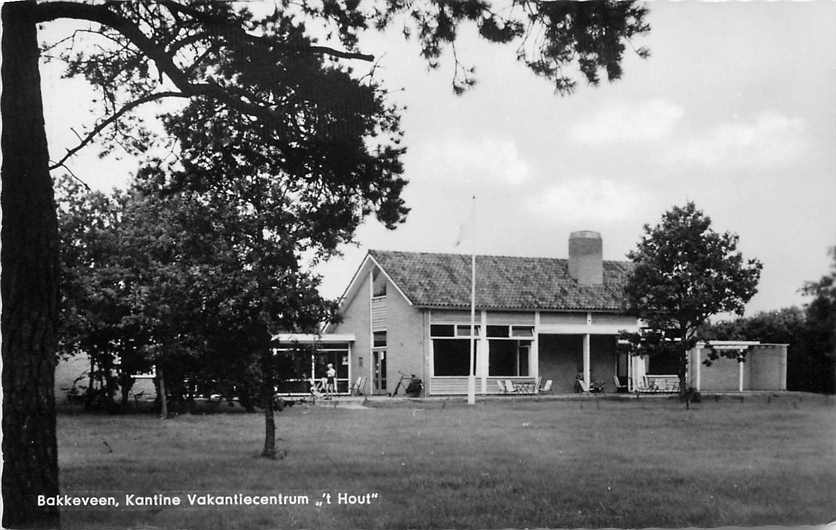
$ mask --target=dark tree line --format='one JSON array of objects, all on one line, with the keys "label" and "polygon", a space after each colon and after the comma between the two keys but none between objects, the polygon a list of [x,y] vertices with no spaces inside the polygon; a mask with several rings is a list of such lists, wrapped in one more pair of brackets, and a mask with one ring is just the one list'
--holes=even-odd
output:
[{"label": "dark tree line", "polygon": [[765,342],[788,344],[788,362],[787,385],[789,390],[829,393],[836,393],[836,247],[830,251],[834,259],[830,272],[817,281],[806,283],[802,290],[811,300],[803,307],[790,307],[772,311],[761,312],[749,317],[707,325],[701,332],[701,336],[709,340],[758,340]]},{"label": "dark tree line", "polygon": [[[259,333],[261,313],[255,273],[241,243],[250,229],[228,204],[213,205],[202,195],[181,192],[159,195],[156,172],[144,171],[130,189],[109,194],[85,190],[76,182],[64,177],[57,185],[62,278],[58,356],[87,355],[90,363],[87,377],[75,387],[86,407],[125,411],[135,375],[156,369],[159,376],[165,375],[164,390],[175,401],[168,408],[189,409],[196,394],[221,394],[228,399],[237,398],[249,411],[262,402],[258,394],[262,383],[261,350],[268,349]],[[271,311],[296,309],[295,320],[283,322],[299,331],[315,331],[319,324],[332,318],[334,305],[317,295],[318,278],[300,270],[293,274],[284,263],[269,273],[277,278],[273,287],[286,297],[271,295]]]}]

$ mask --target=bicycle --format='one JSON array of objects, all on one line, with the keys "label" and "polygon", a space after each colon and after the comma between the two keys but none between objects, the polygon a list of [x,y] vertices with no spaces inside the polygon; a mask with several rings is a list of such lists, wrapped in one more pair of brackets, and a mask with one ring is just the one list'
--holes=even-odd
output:
[{"label": "bicycle", "polygon": [[404,392],[407,396],[414,397],[420,396],[423,390],[423,381],[414,374],[406,374],[400,371],[401,376],[394,390],[389,396],[394,397],[398,392],[401,386],[405,386]]}]

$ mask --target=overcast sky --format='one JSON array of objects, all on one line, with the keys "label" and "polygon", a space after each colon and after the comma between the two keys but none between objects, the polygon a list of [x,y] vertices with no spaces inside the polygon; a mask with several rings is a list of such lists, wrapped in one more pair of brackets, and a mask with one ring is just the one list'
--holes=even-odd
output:
[{"label": "overcast sky", "polygon": [[[404,165],[410,182],[404,197],[412,210],[406,224],[390,232],[371,219],[358,232],[359,247],[346,247],[344,256],[321,267],[324,295],[338,297],[368,249],[453,252],[459,225],[468,218],[472,194],[477,194],[477,249],[486,254],[567,257],[569,231],[586,229],[602,232],[605,259],[622,259],[640,237],[643,223],[655,223],[666,209],[691,199],[713,219],[716,229],[738,232],[742,252],[765,263],[759,291],[748,307],[747,313],[803,303],[798,288],[828,272],[827,246],[836,245],[836,37],[836,1],[809,3],[650,3],[651,33],[634,44],[648,46],[653,54],[645,61],[628,52],[622,80],[595,88],[582,86],[570,97],[557,96],[548,82],[534,76],[514,60],[513,50],[481,42],[464,29],[458,57],[477,66],[478,86],[462,97],[452,95],[450,62],[430,73],[418,57],[417,44],[405,42],[395,33],[365,37],[362,50],[382,57],[377,73],[395,93],[396,100],[408,106],[403,122],[408,150]],[[44,92],[50,149],[54,158],[75,140],[69,128],[88,121],[89,92],[78,82],[58,79],[56,68],[44,69]],[[74,159],[70,166],[84,179],[102,190],[125,183],[136,167],[132,161],[98,160],[94,149]]]}]

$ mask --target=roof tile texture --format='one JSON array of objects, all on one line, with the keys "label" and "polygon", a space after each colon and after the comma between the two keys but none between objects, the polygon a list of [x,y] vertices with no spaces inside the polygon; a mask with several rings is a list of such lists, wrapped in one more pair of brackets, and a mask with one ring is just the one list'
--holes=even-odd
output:
[{"label": "roof tile texture", "polygon": [[[623,289],[632,264],[624,261],[603,261],[604,285],[582,285],[568,275],[568,259],[476,255],[476,306],[480,309],[505,310],[623,311]],[[370,254],[415,306],[454,309],[470,307],[471,255],[436,253],[369,250]]]}]

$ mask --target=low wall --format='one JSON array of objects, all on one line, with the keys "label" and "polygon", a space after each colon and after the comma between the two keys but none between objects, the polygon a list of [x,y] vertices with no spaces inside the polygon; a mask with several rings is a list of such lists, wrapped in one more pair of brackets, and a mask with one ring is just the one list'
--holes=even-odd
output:
[{"label": "low wall", "polygon": [[[787,346],[783,344],[759,344],[750,347],[746,353],[744,363],[739,363],[737,359],[721,356],[717,359],[710,361],[710,365],[705,364],[709,351],[705,346],[698,346],[689,352],[689,363],[688,378],[689,384],[702,391],[774,390],[779,391],[786,390],[787,356]],[[741,386],[741,370],[742,372],[742,389]]]}]

